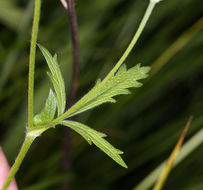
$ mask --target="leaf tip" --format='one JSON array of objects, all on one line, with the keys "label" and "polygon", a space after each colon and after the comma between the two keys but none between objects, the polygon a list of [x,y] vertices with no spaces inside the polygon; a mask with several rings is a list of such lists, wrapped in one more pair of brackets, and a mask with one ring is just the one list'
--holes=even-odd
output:
[{"label": "leaf tip", "polygon": [[123,162],[122,166],[127,169],[128,169],[128,167],[124,161]]}]

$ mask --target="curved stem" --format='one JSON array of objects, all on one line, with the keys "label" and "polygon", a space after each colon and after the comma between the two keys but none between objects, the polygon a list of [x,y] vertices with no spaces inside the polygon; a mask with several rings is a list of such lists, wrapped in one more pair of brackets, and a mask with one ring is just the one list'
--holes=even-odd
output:
[{"label": "curved stem", "polygon": [[110,72],[105,78],[102,82],[103,83],[105,83],[119,68],[123,63],[130,53],[138,40],[147,22],[148,21],[151,14],[156,4],[155,2],[151,1],[150,1],[146,11],[145,12],[145,13],[139,26],[133,38],[125,51],[122,56],[114,67]]},{"label": "curved stem", "polygon": [[70,115],[76,110],[93,95],[94,95],[97,90],[104,85],[107,80],[116,72],[123,63],[132,50],[140,36],[154,8],[156,4],[156,2],[154,1],[150,1],[148,6],[143,17],[141,22],[133,38],[125,51],[122,56],[114,67],[104,79],[99,85],[92,90],[85,96],[81,99],[75,104],[66,112],[54,120],[53,123],[55,123],[61,120],[62,120],[68,116],[72,116]]},{"label": "curved stem", "polygon": [[11,182],[11,181],[15,175],[21,164],[23,160],[31,145],[35,138],[35,136],[32,136],[26,135],[26,137],[23,144],[21,149],[15,161],[5,182],[4,185],[1,190],[6,190]]},{"label": "curved stem", "polygon": [[33,22],[32,33],[30,51],[29,65],[29,69],[28,94],[28,127],[32,127],[33,125],[33,119],[34,105],[33,107],[34,101],[34,75],[35,63],[36,45],[37,38],[39,25],[40,12],[41,4],[41,0],[35,0],[34,17]]}]

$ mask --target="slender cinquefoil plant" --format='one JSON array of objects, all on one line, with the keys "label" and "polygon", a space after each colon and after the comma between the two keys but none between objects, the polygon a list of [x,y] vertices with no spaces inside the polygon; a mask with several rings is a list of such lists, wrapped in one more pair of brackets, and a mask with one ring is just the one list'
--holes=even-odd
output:
[{"label": "slender cinquefoil plant", "polygon": [[79,122],[67,120],[66,119],[93,108],[107,102],[115,103],[117,101],[113,98],[118,95],[130,93],[128,88],[142,86],[142,84],[138,81],[147,77],[150,69],[149,67],[142,67],[140,63],[129,69],[123,63],[131,51],[143,30],[150,16],[153,9],[160,0],[150,0],[148,7],[135,35],[124,53],[113,69],[109,73],[103,80],[98,79],[94,87],[69,109],[65,111],[66,100],[65,87],[63,78],[58,64],[56,55],[52,56],[46,48],[39,44],[38,46],[46,60],[50,71],[48,74],[53,85],[53,91],[51,88],[44,107],[40,113],[34,116],[33,110],[34,106],[33,95],[34,97],[34,78],[35,58],[40,14],[41,0],[35,0],[34,16],[30,49],[29,70],[28,99],[28,123],[24,142],[20,151],[12,167],[8,177],[2,189],[2,190],[6,190],[12,179],[15,175],[25,156],[33,141],[45,131],[58,125],[63,125],[69,127],[74,130],[86,139],[89,144],[93,143],[120,165],[127,168],[127,166],[121,157],[122,151],[117,149],[104,139],[106,135],[91,128]]}]

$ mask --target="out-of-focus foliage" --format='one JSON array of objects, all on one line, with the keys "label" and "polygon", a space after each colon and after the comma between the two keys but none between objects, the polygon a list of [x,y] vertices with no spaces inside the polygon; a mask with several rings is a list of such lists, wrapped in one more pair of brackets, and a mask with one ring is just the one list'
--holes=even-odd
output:
[{"label": "out-of-focus foliage", "polygon": [[[61,189],[61,181],[68,180],[72,189],[96,190],[117,189],[132,189],[160,164],[167,158],[178,139],[189,115],[193,115],[193,121],[188,132],[186,142],[191,137],[202,129],[203,123],[203,30],[203,2],[199,0],[165,0],[156,7],[141,37],[133,51],[126,61],[129,68],[140,62],[147,66],[152,66],[151,77],[144,81],[143,87],[132,91],[131,95],[118,97],[119,101],[115,104],[103,105],[93,110],[73,118],[106,133],[109,137],[110,141],[125,152],[124,159],[128,165],[128,169],[120,168],[110,159],[95,147],[90,148],[86,142],[76,134],[72,132],[71,169],[66,175],[61,170],[63,129],[49,130],[34,143],[17,175],[17,179],[20,189],[30,189],[34,190],[47,189]],[[27,114],[27,85],[28,59],[33,1],[17,0],[1,0],[0,5],[0,121],[1,130],[0,142],[11,164],[12,163],[24,138]],[[126,47],[135,31],[147,5],[147,0],[92,0],[80,1],[76,0],[76,7],[78,18],[81,55],[80,78],[80,85],[76,100],[90,90],[97,78],[103,78],[114,65]],[[63,74],[68,90],[71,78],[72,60],[70,38],[67,17],[66,13],[59,1],[43,1],[41,22],[38,41],[58,54],[58,60],[61,66]],[[168,189],[178,190],[182,189],[187,190],[191,189],[198,190],[203,189],[203,167],[202,163],[203,153],[203,145],[200,145],[180,163],[172,171],[164,187]],[[42,55],[37,51],[35,94],[35,113],[39,112],[44,101],[49,91],[50,86],[46,74],[47,66]]]}]

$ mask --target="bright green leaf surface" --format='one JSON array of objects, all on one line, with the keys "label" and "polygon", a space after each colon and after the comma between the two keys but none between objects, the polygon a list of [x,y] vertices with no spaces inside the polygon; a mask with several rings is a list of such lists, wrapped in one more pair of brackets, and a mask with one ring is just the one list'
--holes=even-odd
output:
[{"label": "bright green leaf surface", "polygon": [[38,114],[34,117],[34,125],[41,125],[46,124],[50,122],[54,119],[54,117],[56,110],[56,101],[55,96],[52,90],[50,89],[49,95],[46,101],[44,109]]},{"label": "bright green leaf surface", "polygon": [[[117,101],[112,97],[123,94],[128,94],[131,92],[127,89],[133,87],[139,87],[143,85],[138,81],[138,80],[146,78],[150,69],[150,67],[141,67],[139,63],[137,65],[128,70],[127,71],[126,65],[122,65],[116,74],[114,75],[102,85],[100,86],[101,83],[100,78],[96,83],[96,84],[90,92],[88,93],[72,107],[69,111],[66,112],[68,117],[78,114],[85,111],[107,102],[114,103]],[[71,109],[74,111],[70,112]]]},{"label": "bright green leaf surface", "polygon": [[57,58],[56,54],[53,58],[52,56],[47,49],[43,47],[44,46],[38,44],[39,47],[47,62],[49,68],[51,72],[52,73],[48,73],[49,76],[53,84],[55,90],[56,96],[57,106],[58,112],[58,116],[59,116],[64,113],[66,102],[65,87],[64,82],[59,66],[57,62]]},{"label": "bright green leaf surface", "polygon": [[93,143],[105,153],[109,156],[115,161],[122,166],[126,168],[127,168],[127,166],[119,154],[123,154],[123,152],[122,151],[117,149],[111,145],[108,141],[107,141],[102,137],[106,137],[107,136],[103,133],[97,131],[83,124],[76,122],[66,120],[68,121],[62,121],[58,123],[69,127],[76,131],[77,132],[87,140],[89,144],[91,144]]}]

